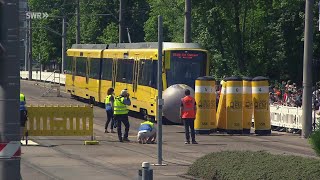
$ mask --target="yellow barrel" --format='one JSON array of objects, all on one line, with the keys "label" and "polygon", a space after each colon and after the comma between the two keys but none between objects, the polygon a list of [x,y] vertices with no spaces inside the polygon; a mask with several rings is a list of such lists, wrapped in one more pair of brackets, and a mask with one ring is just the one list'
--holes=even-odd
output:
[{"label": "yellow barrel", "polygon": [[205,77],[200,77],[196,79],[195,84],[195,98],[197,105],[197,111],[195,123],[194,125],[195,131],[198,134],[209,134],[214,131],[215,131],[217,127],[216,118],[216,98],[215,79],[212,77],[207,76]]},{"label": "yellow barrel", "polygon": [[243,129],[242,126],[242,100],[243,102],[242,95],[243,87],[242,78],[240,77],[235,76],[233,77],[226,78],[226,122],[227,120],[226,126],[227,124],[226,130],[228,134],[241,134]]},{"label": "yellow barrel", "polygon": [[269,79],[265,77],[255,77],[252,81],[252,97],[254,112],[254,123],[255,133],[258,134],[271,134],[271,123],[270,118],[269,97]]},{"label": "yellow barrel", "polygon": [[252,78],[247,77],[243,77],[243,98],[242,105],[243,107],[242,114],[243,112],[242,117],[243,133],[246,134],[250,134],[250,132],[252,124],[253,106],[252,105],[252,83],[251,85]]},{"label": "yellow barrel", "polygon": [[221,82],[221,89],[219,99],[217,111],[216,115],[217,125],[217,130],[220,132],[222,132],[226,130],[226,83],[223,79]]}]

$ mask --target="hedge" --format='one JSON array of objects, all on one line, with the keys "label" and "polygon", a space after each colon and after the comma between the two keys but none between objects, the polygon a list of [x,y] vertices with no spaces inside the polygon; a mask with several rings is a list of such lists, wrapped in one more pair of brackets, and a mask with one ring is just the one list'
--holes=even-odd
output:
[{"label": "hedge", "polygon": [[195,161],[190,167],[187,174],[195,177],[202,178],[206,180],[274,180],[287,179],[293,180],[297,179],[302,180],[320,180],[320,160],[316,159],[295,156],[283,155],[275,155],[262,151],[257,152],[245,151],[224,151],[209,154],[202,157]]}]

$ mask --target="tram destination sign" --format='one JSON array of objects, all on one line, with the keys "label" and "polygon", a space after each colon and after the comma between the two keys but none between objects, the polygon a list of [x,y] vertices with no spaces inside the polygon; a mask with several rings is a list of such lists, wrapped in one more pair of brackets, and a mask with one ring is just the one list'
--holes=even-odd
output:
[{"label": "tram destination sign", "polygon": [[185,59],[202,59],[204,56],[204,52],[198,51],[182,51],[178,50],[176,51],[172,51],[172,58]]}]

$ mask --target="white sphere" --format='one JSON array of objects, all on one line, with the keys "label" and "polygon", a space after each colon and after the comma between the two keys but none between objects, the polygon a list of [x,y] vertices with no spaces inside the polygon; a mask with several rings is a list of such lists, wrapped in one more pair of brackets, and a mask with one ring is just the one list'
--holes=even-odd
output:
[{"label": "white sphere", "polygon": [[178,84],[168,87],[163,93],[164,104],[163,109],[163,116],[164,116],[170,121],[176,123],[182,123],[179,116],[180,114],[181,99],[184,97],[185,97],[185,90],[188,89],[190,90],[190,94],[193,98],[194,96],[194,90],[190,87],[186,85],[182,84]]}]

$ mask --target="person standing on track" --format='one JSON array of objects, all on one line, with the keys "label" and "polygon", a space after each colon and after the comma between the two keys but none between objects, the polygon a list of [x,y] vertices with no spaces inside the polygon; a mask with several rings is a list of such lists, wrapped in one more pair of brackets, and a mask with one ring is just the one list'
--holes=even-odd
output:
[{"label": "person standing on track", "polygon": [[108,126],[111,120],[111,125],[110,127],[111,133],[115,133],[114,129],[113,131],[114,125],[114,116],[113,118],[114,110],[114,98],[113,93],[114,95],[114,90],[113,88],[109,88],[107,92],[107,95],[105,99],[105,107],[107,115],[107,120],[105,124],[105,133],[109,133],[108,128]]},{"label": "person standing on track", "polygon": [[190,96],[190,91],[191,90],[187,89],[185,91],[185,97],[181,99],[180,116],[180,117],[184,123],[185,129],[185,137],[186,139],[185,144],[190,144],[190,141],[189,126],[191,131],[192,144],[198,144],[195,139],[194,121],[196,116],[196,103],[194,98]]},{"label": "person standing on track", "polygon": [[20,130],[21,136],[22,138],[24,134],[23,134],[26,122],[28,117],[27,116],[26,100],[25,95],[22,93],[20,93],[20,104],[19,108],[20,112]]},{"label": "person standing on track", "polygon": [[[114,104],[114,118],[117,123],[117,127],[118,137],[120,142],[126,141],[129,142],[128,135],[130,126],[128,118],[128,113],[129,111],[127,107],[131,105],[131,102],[129,96],[130,96],[126,89],[125,89],[121,91],[120,96],[115,97]],[[125,132],[123,137],[122,138],[121,124],[122,122],[125,126]]]}]

